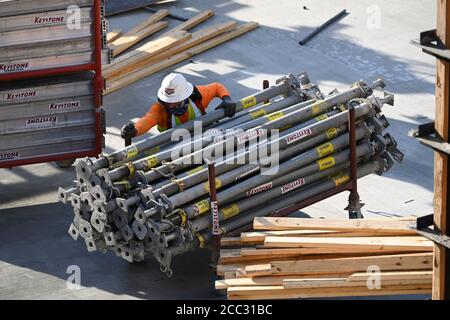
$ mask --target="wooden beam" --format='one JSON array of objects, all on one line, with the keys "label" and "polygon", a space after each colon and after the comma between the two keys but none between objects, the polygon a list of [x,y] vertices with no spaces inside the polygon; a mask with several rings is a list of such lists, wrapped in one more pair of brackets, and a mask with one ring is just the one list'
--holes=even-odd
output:
[{"label": "wooden beam", "polygon": [[116,40],[123,35],[123,33],[122,31],[118,29],[115,29],[111,31],[107,34],[107,44],[109,44]]},{"label": "wooden beam", "polygon": [[[165,33],[159,38],[154,41],[157,41],[163,38],[171,37],[175,34],[179,34],[183,31],[187,31],[191,28],[204,21],[210,17],[215,13],[209,9],[198,14],[187,21],[181,24]],[[131,52],[127,53],[123,55],[119,58],[115,60],[112,64],[105,66],[105,68],[109,68],[109,66],[115,65],[120,63],[123,61],[133,58],[137,55],[141,55],[143,53],[147,52],[153,45],[153,41],[143,45],[135,50]]]},{"label": "wooden beam", "polygon": [[133,52],[138,51],[138,54],[133,55],[131,58],[123,59],[124,56],[130,54],[128,53],[116,59],[114,63],[107,65],[103,69],[103,73],[105,78],[109,78],[113,74],[118,73],[122,73],[126,72],[127,68],[143,60],[151,57],[171,48],[189,39],[191,35],[185,31],[177,31],[177,32],[158,39],[154,40],[150,42],[145,46],[145,50],[139,49],[134,50]]},{"label": "wooden beam", "polygon": [[110,48],[113,52],[113,56],[115,57],[131,47],[144,39],[168,26],[167,22],[162,21],[145,27],[133,34],[129,33],[122,36],[110,44]]},{"label": "wooden beam", "polygon": [[418,254],[386,255],[382,256],[356,257],[349,258],[327,259],[292,261],[273,262],[269,264],[246,266],[238,271],[247,276],[261,276],[289,274],[305,274],[328,273],[337,272],[341,273],[348,272],[366,272],[369,266],[376,265],[383,271],[418,270],[431,270],[432,266],[432,253],[420,253]]},{"label": "wooden beam", "polygon": [[298,218],[263,217],[258,217],[254,219],[253,228],[256,230],[271,230],[275,231],[298,230],[327,230],[340,231],[377,232],[394,232],[398,235],[418,235],[415,231],[410,229],[414,221],[408,220],[398,220],[394,219],[390,220],[387,219],[373,220],[366,219],[362,220],[358,219],[348,220],[320,219]]},{"label": "wooden beam", "polygon": [[433,243],[428,239],[421,237],[380,237],[328,238],[323,238],[315,237],[311,238],[305,237],[266,237],[265,242],[265,247],[276,248],[311,248],[328,249],[330,253],[339,253],[341,249],[362,249],[383,250],[414,251],[433,252]]},{"label": "wooden beam", "polygon": [[[442,154],[436,152],[434,164],[435,168],[434,173],[434,222],[436,229],[445,234],[450,236],[449,217],[449,210],[450,189],[448,184],[450,172],[448,155]],[[436,132],[445,142],[449,142],[450,130],[449,126],[450,116],[450,63],[437,60],[437,67],[436,92],[436,111],[435,128]],[[435,245],[433,285],[433,299],[439,300],[450,299],[450,257],[449,250]],[[441,41],[450,49],[450,1],[446,0],[437,0],[437,34]]]},{"label": "wooden beam", "polygon": [[419,284],[417,285],[386,286],[382,286],[381,290],[371,290],[366,287],[368,286],[360,287],[339,288],[337,291],[335,288],[319,288],[313,289],[309,288],[305,289],[286,289],[282,286],[243,287],[233,287],[228,289],[228,299],[233,300],[237,299],[241,300],[282,299],[314,298],[337,297],[375,296],[397,295],[418,294],[427,294],[431,293],[431,286],[426,284],[424,285]]},{"label": "wooden beam", "polygon": [[236,28],[237,24],[236,22],[226,22],[228,23],[223,23],[207,28],[198,31],[193,33],[192,34],[190,39],[174,47],[160,53],[156,55],[132,64],[128,64],[126,67],[126,73],[122,72],[120,74],[116,72],[110,71],[106,72],[105,78],[110,81],[119,81],[125,77],[129,74],[137,72],[141,69],[159,61],[169,58],[183,51],[202,43],[203,42],[211,39],[219,35],[232,30]]},{"label": "wooden beam", "polygon": [[265,238],[270,236],[285,237],[299,236],[304,237],[370,237],[374,236],[381,237],[397,236],[398,234],[395,232],[384,231],[382,230],[374,232],[375,231],[365,232],[345,232],[341,231],[321,230],[289,230],[285,231],[259,231],[247,232],[241,233],[241,237],[240,237],[242,244],[253,245],[264,244]]},{"label": "wooden beam", "polygon": [[[310,279],[285,279],[283,282],[283,287],[288,289],[291,288],[336,288],[359,287],[363,287],[368,285],[367,280],[355,281],[347,281],[347,279],[337,278],[328,278],[316,279],[312,278]],[[431,287],[432,283],[431,274],[429,278],[416,278],[394,279],[387,279],[380,276],[380,286],[390,286],[394,285],[398,286],[409,285],[427,285]]]},{"label": "wooden beam", "polygon": [[[431,281],[433,272],[431,271],[403,271],[401,272],[381,272],[377,274],[382,278],[380,279],[389,280],[395,280],[416,279],[426,279]],[[369,277],[373,277],[374,273],[361,272],[363,273],[355,273],[348,277],[347,281],[353,282],[357,282],[366,281]]]},{"label": "wooden beam", "polygon": [[134,73],[130,74],[126,77],[120,79],[120,81],[115,81],[108,84],[104,94],[108,94],[112,92],[116,91],[141,79],[164,69],[175,64],[188,59],[207,50],[243,34],[252,30],[258,26],[258,24],[254,22],[249,22],[231,31],[214,38],[169,58],[153,64]]}]

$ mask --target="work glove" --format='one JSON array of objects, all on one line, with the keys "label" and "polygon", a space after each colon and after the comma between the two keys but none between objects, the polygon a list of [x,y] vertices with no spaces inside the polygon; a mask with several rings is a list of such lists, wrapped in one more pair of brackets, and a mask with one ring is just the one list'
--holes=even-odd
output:
[{"label": "work glove", "polygon": [[130,139],[136,137],[138,132],[133,122],[129,122],[128,124],[123,126],[121,130],[121,137],[124,139]]},{"label": "work glove", "polygon": [[228,96],[224,96],[226,97],[223,97],[222,102],[219,106],[216,107],[216,110],[220,109],[224,109],[226,117],[231,118],[235,116],[237,104]]}]

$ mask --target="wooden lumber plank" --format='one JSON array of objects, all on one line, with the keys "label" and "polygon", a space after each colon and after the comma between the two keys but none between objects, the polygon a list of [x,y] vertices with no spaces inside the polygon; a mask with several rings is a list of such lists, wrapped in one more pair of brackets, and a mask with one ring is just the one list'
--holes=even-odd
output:
[{"label": "wooden lumber plank", "polygon": [[[103,69],[104,77],[109,78],[112,74],[117,73],[125,73],[127,68],[138,62],[142,60],[153,56],[171,48],[189,39],[192,35],[184,31],[178,31],[177,33],[173,33],[167,36],[159,38],[148,43],[152,45],[146,46],[145,51],[140,51],[140,55],[133,56],[132,58],[125,60],[120,60],[124,55],[115,60],[116,62],[108,65]],[[133,51],[140,50],[141,49],[137,49]]]},{"label": "wooden lumber plank", "polygon": [[[283,285],[283,280],[288,279],[296,279],[309,278],[309,275],[302,276],[294,275],[288,276],[274,276],[264,277],[242,278],[236,278],[220,280],[216,280],[215,285],[217,289],[227,289],[228,287],[245,286],[279,286]],[[328,274],[318,275],[317,278],[332,278],[330,277],[346,279],[352,274],[346,273],[342,274]]]},{"label": "wooden lumber plank", "polygon": [[431,294],[431,285],[418,285],[392,286],[386,286],[379,290],[371,290],[366,287],[353,287],[345,288],[345,290],[334,290],[329,288],[307,289],[285,289],[281,287],[273,287],[269,290],[261,290],[261,288],[268,288],[270,287],[259,287],[255,290],[251,291],[242,291],[241,288],[247,288],[245,287],[233,287],[228,289],[228,299],[233,300],[245,300],[280,299],[322,298],[345,297],[374,296],[412,295],[425,294]]},{"label": "wooden lumber plank", "polygon": [[118,72],[107,72],[106,76],[105,78],[110,81],[119,81],[126,76],[131,73],[137,72],[141,69],[146,67],[161,60],[163,60],[175,55],[183,51],[193,47],[226,32],[233,30],[237,27],[237,23],[233,21],[229,22],[218,24],[208,28],[205,28],[193,33],[192,34],[190,39],[176,46],[149,58],[141,61],[132,65],[128,64],[126,68],[126,72],[123,72],[119,75]]},{"label": "wooden lumber plank", "polygon": [[241,238],[239,237],[223,237],[221,240],[221,245],[222,247],[233,246],[238,246],[242,245]]},{"label": "wooden lumber plank", "polygon": [[109,44],[111,43],[123,35],[123,31],[119,29],[115,29],[109,32],[108,31],[107,38],[107,44]]},{"label": "wooden lumber plank", "polygon": [[[367,254],[385,253],[388,254],[400,254],[405,252],[405,251],[399,250],[373,249],[369,250],[365,248],[356,248],[348,247],[350,248],[341,249],[337,251],[334,250],[332,251],[327,248],[293,248],[261,249],[242,249],[239,256],[248,258],[257,256],[268,257],[275,257],[281,255],[305,255],[336,254],[355,254],[355,255],[368,253]],[[417,250],[417,252],[424,252],[421,250]],[[406,252],[411,252],[407,249]],[[237,255],[233,256],[237,258]]]},{"label": "wooden lumber plank", "polygon": [[[443,234],[450,235],[449,216],[450,214],[448,208],[449,204],[450,192],[448,183],[449,175],[449,156],[443,153],[435,152],[434,165],[434,224]],[[436,135],[440,136],[444,142],[450,142],[450,126],[449,122],[450,114],[450,63],[441,60],[437,60],[436,73],[436,110],[435,125]],[[433,283],[433,299],[438,300],[450,299],[450,254],[448,249],[435,245],[435,257]],[[450,2],[447,0],[437,0],[437,35],[444,45],[448,48],[450,47]]]},{"label": "wooden lumber plank", "polygon": [[277,248],[316,248],[321,249],[326,248],[333,252],[338,253],[342,249],[349,249],[364,248],[376,250],[407,251],[424,251],[433,252],[433,242],[422,237],[358,237],[352,238],[348,237],[342,238],[323,238],[315,237],[311,238],[305,237],[266,237],[264,245],[266,247]]},{"label": "wooden lumber plank", "polygon": [[[178,34],[183,31],[188,31],[193,27],[206,20],[214,14],[214,12],[210,10],[205,11],[201,12],[187,21],[183,23],[163,34],[157,39],[153,41],[159,40],[163,38],[171,38],[174,34]],[[153,46],[152,41],[145,44],[135,50],[127,53],[116,59],[114,63],[105,67],[108,67],[114,65],[126,60],[134,57],[137,55],[141,55],[146,52]]]},{"label": "wooden lumber plank", "polygon": [[191,29],[210,18],[215,14],[213,10],[205,10],[184,22],[178,25],[168,32],[180,31],[182,30],[187,31]]},{"label": "wooden lumber plank", "polygon": [[119,38],[110,44],[110,48],[113,52],[113,56],[115,57],[128,49],[139,42],[153,34],[163,29],[168,26],[168,22],[161,21],[146,27],[133,34],[127,34]]},{"label": "wooden lumber plank", "polygon": [[155,24],[163,19],[168,16],[169,12],[169,10],[162,9],[153,14],[143,21],[138,25],[131,29],[127,34],[131,34],[132,35],[146,28],[151,25]]},{"label": "wooden lumber plank", "polygon": [[253,228],[256,230],[271,230],[275,231],[298,230],[323,230],[346,231],[360,231],[371,232],[384,231],[395,232],[399,235],[418,235],[415,231],[410,228],[414,222],[409,220],[383,219],[378,220],[358,219],[346,220],[324,219],[294,218],[266,217],[258,217],[254,219]]},{"label": "wooden lumber plank", "polygon": [[415,253],[413,254],[391,255],[345,258],[327,259],[291,261],[274,262],[270,263],[271,268],[268,267],[268,264],[246,266],[237,270],[241,273],[247,276],[263,276],[287,274],[309,274],[339,272],[365,272],[369,266],[376,265],[383,271],[418,270],[431,270],[433,257],[432,253]]},{"label": "wooden lumber plank", "polygon": [[151,65],[127,76],[119,81],[112,82],[108,84],[106,89],[105,94],[109,94],[152,74],[175,64],[188,59],[209,49],[248,32],[258,27],[258,24],[254,22],[249,22],[235,29],[196,46],[174,56]]},{"label": "wooden lumber plank", "polygon": [[[432,280],[433,271],[404,271],[402,272],[381,272],[376,274],[382,278],[380,279],[388,280],[392,280],[415,279],[425,279]],[[375,275],[372,273],[362,272],[360,273],[355,273],[349,276],[347,281],[353,282],[363,281],[367,281],[368,277],[372,277]]]},{"label": "wooden lumber plank", "polygon": [[395,236],[399,235],[395,232],[387,232],[383,231],[371,232],[347,232],[327,230],[288,230],[286,231],[261,231],[245,232],[241,234],[241,240],[243,244],[263,244],[266,237],[269,236],[287,237],[291,236],[314,237],[373,237],[371,236],[383,237]]},{"label": "wooden lumber plank", "polygon": [[[367,281],[347,281],[346,279],[336,278],[328,278],[316,279],[313,278],[309,279],[285,279],[283,282],[283,287],[287,289],[294,288],[300,289],[301,288],[338,288],[357,287],[361,287],[368,286]],[[431,277],[428,279],[388,279],[380,278],[380,286],[389,286],[394,285],[398,286],[411,285],[431,285]]]}]

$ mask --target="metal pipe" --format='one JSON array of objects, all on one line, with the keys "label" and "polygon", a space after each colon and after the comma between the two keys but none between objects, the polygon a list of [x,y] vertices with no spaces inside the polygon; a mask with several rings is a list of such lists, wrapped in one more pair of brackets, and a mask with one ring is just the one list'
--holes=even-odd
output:
[{"label": "metal pipe", "polygon": [[307,42],[308,42],[318,34],[329,26],[347,14],[347,12],[345,9],[327,21],[317,28],[298,43],[303,46],[307,44]]},{"label": "metal pipe", "polygon": [[[80,160],[76,168],[79,175],[89,178],[95,171],[102,168],[106,168],[124,160],[131,160],[144,151],[160,145],[170,140],[172,134],[175,129],[170,129],[159,134],[143,140],[123,149],[116,151],[111,154],[90,162]],[[280,83],[276,85],[240,100],[237,104],[237,111],[250,108],[266,100],[288,92],[292,89],[292,75],[290,75]],[[219,120],[225,118],[225,111],[221,110],[218,110],[202,116],[199,120],[202,121],[204,127]],[[185,129],[191,132],[194,128],[194,121],[189,121],[177,127],[177,129]]]}]

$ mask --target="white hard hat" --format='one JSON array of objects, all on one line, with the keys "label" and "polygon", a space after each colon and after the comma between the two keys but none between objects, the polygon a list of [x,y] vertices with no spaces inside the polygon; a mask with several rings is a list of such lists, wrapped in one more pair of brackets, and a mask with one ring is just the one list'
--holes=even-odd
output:
[{"label": "white hard hat", "polygon": [[158,98],[165,102],[170,103],[174,103],[183,101],[191,96],[193,92],[193,85],[187,81],[183,75],[176,73],[172,73],[166,76],[162,82],[161,87],[158,92]]}]

